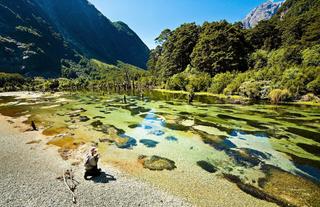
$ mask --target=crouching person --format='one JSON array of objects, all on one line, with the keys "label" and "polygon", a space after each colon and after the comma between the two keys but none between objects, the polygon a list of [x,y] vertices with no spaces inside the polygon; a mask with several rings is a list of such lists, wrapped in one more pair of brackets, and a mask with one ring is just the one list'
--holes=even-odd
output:
[{"label": "crouching person", "polygon": [[97,164],[98,166],[99,155],[96,148],[92,148],[87,156],[85,160],[85,165],[84,163],[85,169],[84,179],[89,180],[88,176],[89,177],[93,177],[98,176],[101,174],[101,170],[99,167],[99,170]]}]

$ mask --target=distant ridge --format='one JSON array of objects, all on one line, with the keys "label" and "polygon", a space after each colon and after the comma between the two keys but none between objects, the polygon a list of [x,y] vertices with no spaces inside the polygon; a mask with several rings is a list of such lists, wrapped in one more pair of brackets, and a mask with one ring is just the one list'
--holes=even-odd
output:
[{"label": "distant ridge", "polygon": [[243,22],[244,27],[248,29],[251,28],[255,27],[260,21],[264,20],[268,20],[272,18],[277,12],[281,6],[282,6],[285,1],[281,1],[275,2],[272,0],[268,0],[268,1],[260,5],[251,11],[245,18],[242,22]]}]

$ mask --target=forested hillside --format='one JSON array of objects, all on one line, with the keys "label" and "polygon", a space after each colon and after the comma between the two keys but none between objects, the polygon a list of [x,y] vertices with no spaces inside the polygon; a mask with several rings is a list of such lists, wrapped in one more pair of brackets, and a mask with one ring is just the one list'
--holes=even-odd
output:
[{"label": "forested hillside", "polygon": [[159,44],[151,53],[148,63],[148,68],[158,77],[156,85],[168,89],[194,91],[208,91],[214,93],[223,93],[229,95],[235,94],[257,99],[265,99],[271,96],[285,100],[299,98],[308,93],[320,95],[320,1],[308,0],[287,0],[274,17],[267,21],[262,21],[252,29],[245,29],[241,23],[232,24],[225,21],[215,22],[206,22],[200,26],[193,23],[185,24],[172,31],[165,29],[156,40]]},{"label": "forested hillside", "polygon": [[92,58],[112,64],[116,64],[120,61],[145,68],[149,52],[149,50],[136,34],[124,23],[120,22],[112,22],[104,16],[91,4],[86,0],[70,0],[66,1],[54,0],[0,0],[0,71],[5,72],[16,72],[28,76],[58,77],[64,73],[63,69],[71,65],[78,64],[82,58]]}]

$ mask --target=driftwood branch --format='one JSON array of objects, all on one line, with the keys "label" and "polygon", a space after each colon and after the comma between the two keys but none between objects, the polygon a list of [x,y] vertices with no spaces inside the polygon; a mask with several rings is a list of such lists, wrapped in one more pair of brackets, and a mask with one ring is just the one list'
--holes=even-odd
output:
[{"label": "driftwood branch", "polygon": [[[71,192],[72,196],[72,200],[75,205],[77,201],[76,198],[74,191],[75,191],[77,184],[79,184],[79,182],[75,180],[74,181],[74,177],[71,170],[68,170],[63,172],[63,180],[68,190]],[[67,181],[67,179],[71,180],[71,181],[73,185],[74,186],[70,186]]]}]

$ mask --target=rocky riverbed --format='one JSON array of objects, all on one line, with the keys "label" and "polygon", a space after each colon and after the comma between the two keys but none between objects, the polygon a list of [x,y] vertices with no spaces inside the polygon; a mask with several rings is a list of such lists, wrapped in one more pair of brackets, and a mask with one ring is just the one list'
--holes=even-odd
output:
[{"label": "rocky riverbed", "polygon": [[[17,92],[0,94],[0,112],[9,127],[4,133],[3,140],[13,130],[18,130],[17,137],[27,137],[32,134],[32,138],[23,144],[37,153],[38,148],[44,159],[55,158],[53,168],[58,169],[55,178],[67,168],[74,168],[78,180],[82,181],[82,165],[84,156],[92,146],[98,147],[101,157],[100,164],[108,175],[115,176],[116,180],[109,176],[104,178],[106,186],[116,186],[121,188],[118,177],[123,177],[128,183],[131,179],[140,186],[149,186],[152,192],[167,193],[170,198],[167,204],[163,199],[158,202],[157,196],[145,190],[132,205],[145,205],[138,201],[150,196],[155,198],[155,203],[146,202],[150,205],[157,206],[161,205],[232,206],[286,206],[290,205],[301,206],[317,206],[320,202],[318,179],[319,170],[317,149],[319,145],[317,138],[319,125],[318,112],[320,108],[314,107],[272,106],[256,105],[209,104],[204,102],[195,102],[191,105],[175,99],[168,101],[154,97],[142,97],[128,96],[124,102],[121,95],[78,94]],[[32,122],[36,124],[37,132],[30,131]],[[101,187],[101,193],[104,187],[99,180],[96,184]]]}]

